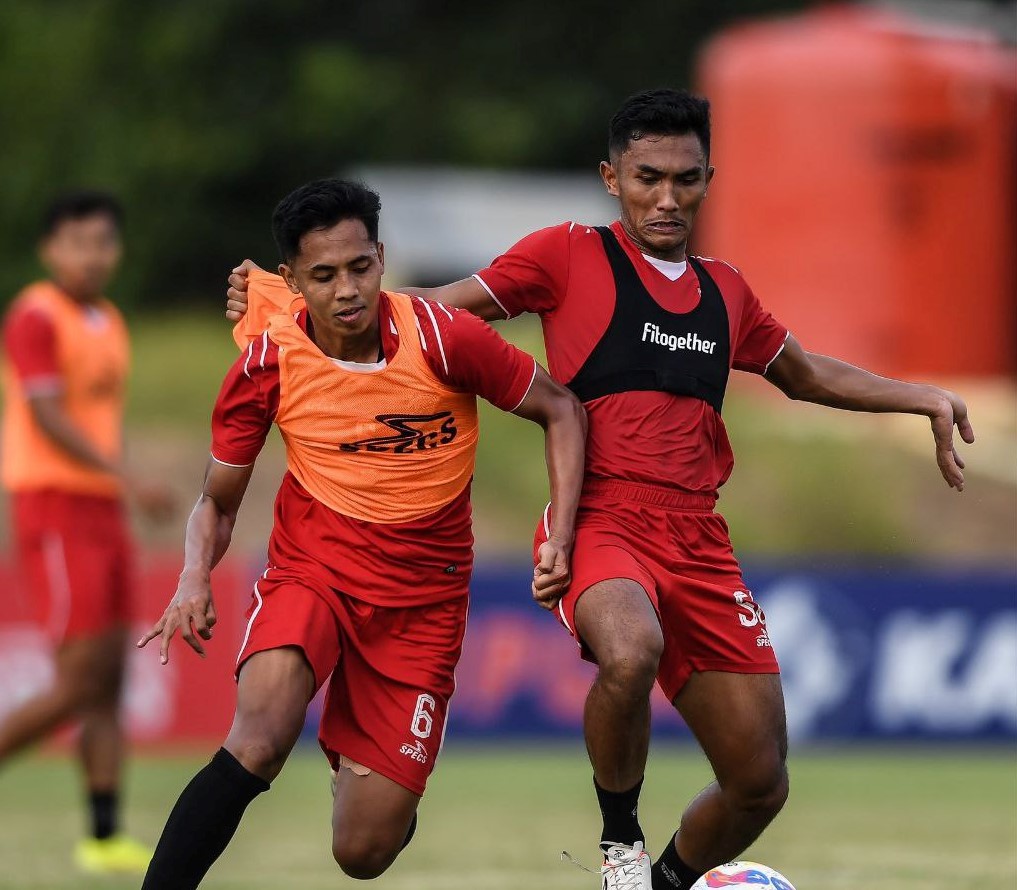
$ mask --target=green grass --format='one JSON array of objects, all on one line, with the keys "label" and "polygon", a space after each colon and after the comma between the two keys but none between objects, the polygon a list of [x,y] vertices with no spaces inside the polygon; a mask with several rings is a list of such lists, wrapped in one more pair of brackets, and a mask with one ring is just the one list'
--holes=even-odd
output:
[{"label": "green grass", "polygon": [[[908,749],[891,752],[803,753],[792,758],[792,801],[750,854],[783,871],[803,890],[951,890],[984,886],[1013,887],[1017,881],[1017,770],[1012,752],[974,750],[948,754]],[[599,828],[588,768],[579,743],[557,748],[451,749],[444,757],[421,808],[421,824],[415,841],[386,876],[373,884],[381,890],[569,890],[596,887],[597,879],[557,860],[562,848],[593,865]],[[203,886],[211,890],[310,890],[365,886],[341,876],[330,859],[328,778],[322,757],[306,750],[293,758],[271,792],[253,804],[235,840]],[[65,760],[48,757],[17,762],[0,776],[0,888],[7,890],[114,890],[139,886],[137,879],[83,879],[71,870],[68,855],[83,822],[74,768]],[[660,748],[652,754],[640,812],[653,850],[657,851],[671,833],[679,805],[709,780],[705,762],[688,749]],[[202,758],[138,759],[133,763],[128,800],[128,827],[142,839],[154,841],[176,794],[202,762]]]}]

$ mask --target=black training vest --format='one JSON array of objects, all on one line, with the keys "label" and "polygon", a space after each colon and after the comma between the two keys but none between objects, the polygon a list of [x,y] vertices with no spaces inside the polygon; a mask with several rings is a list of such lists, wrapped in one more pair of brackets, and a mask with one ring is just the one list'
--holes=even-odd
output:
[{"label": "black training vest", "polygon": [[701,296],[698,305],[688,313],[673,313],[660,306],[643,285],[634,266],[608,227],[597,227],[614,276],[615,286],[615,308],[607,329],[577,373],[567,385],[584,403],[611,394],[630,391],[660,391],[697,398],[709,404],[720,414],[730,369],[730,330],[726,305],[715,282],[696,259],[688,256],[688,263],[698,280]]}]

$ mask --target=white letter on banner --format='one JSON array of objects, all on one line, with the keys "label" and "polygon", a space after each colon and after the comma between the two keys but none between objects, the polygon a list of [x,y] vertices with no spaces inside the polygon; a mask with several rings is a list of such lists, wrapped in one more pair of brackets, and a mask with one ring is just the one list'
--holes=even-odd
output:
[{"label": "white letter on banner", "polygon": [[[990,721],[999,718],[1017,727],[1017,687],[1013,684],[1017,664],[1017,616],[1006,613],[991,621],[981,635],[972,640],[973,617],[967,613],[954,610],[929,616],[916,611],[899,612],[889,618],[879,640],[872,678],[873,713],[876,724],[886,731],[898,731],[910,728],[959,733],[977,731]],[[964,671],[957,673],[966,650],[972,653]]]}]

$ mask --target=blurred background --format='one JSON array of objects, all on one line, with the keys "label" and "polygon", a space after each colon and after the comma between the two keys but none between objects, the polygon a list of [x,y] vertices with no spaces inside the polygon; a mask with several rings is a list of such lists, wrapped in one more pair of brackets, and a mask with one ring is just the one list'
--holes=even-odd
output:
[{"label": "blurred background", "polygon": [[[968,483],[962,495],[948,489],[937,472],[928,424],[922,418],[849,415],[787,402],[763,381],[735,374],[724,411],[738,462],[720,503],[782,662],[793,746],[805,765],[826,745],[840,753],[815,769],[816,811],[792,803],[759,852],[808,887],[851,887],[878,866],[889,889],[964,886],[950,872],[1017,879],[1017,250],[1017,4],[984,2],[811,3],[770,0],[556,4],[526,0],[496,5],[390,0],[356,4],[179,0],[160,4],[9,0],[0,7],[0,231],[0,298],[6,302],[39,272],[34,250],[42,207],[65,187],[111,189],[127,207],[125,262],[110,292],[131,322],[135,361],[128,419],[131,462],[176,486],[183,506],[194,501],[207,455],[209,410],[234,350],[222,312],[228,271],[244,257],[275,266],[268,219],[278,198],[308,179],[335,174],[359,176],[382,194],[389,286],[440,284],[471,274],[528,232],[566,220],[606,224],[616,214],[598,179],[609,117],[628,94],[655,86],[692,86],[713,101],[715,182],[692,249],[737,265],[762,301],[804,344],[882,373],[949,386],[967,397],[978,442],[964,451]],[[594,826],[579,728],[590,666],[578,662],[568,635],[528,601],[529,543],[547,497],[540,431],[488,410],[474,488],[478,560],[470,627],[449,729],[448,788],[459,789],[520,764],[537,764],[504,784],[505,795],[553,786],[552,776],[570,776],[552,827],[533,819],[484,832],[483,856],[505,865],[463,884],[425,861],[380,883],[388,887],[511,887],[512,859],[494,845],[500,837]],[[150,652],[135,655],[127,703],[132,735],[146,754],[137,767],[140,818],[153,836],[193,761],[185,755],[217,746],[232,716],[232,668],[252,579],[260,572],[284,455],[275,437],[260,461],[228,559],[213,577],[221,623],[207,662],[182,653],[165,669]],[[0,859],[20,856],[26,874],[7,886],[68,887],[58,860],[40,865],[26,840],[32,824],[77,825],[64,803],[74,792],[48,760],[0,776]],[[6,559],[0,566],[0,715],[49,679],[47,647],[26,620],[29,596]],[[222,866],[222,887],[335,886],[328,855],[325,809],[314,816],[322,837],[312,869],[302,849],[279,861],[289,884],[245,842]],[[662,769],[681,773],[655,802],[660,843],[673,828],[677,804],[709,778],[676,714],[659,698],[655,709]],[[176,587],[185,509],[169,529],[141,525],[144,619],[155,619]],[[882,850],[886,830],[911,818],[932,820],[923,841]],[[529,317],[499,326],[505,337],[541,355],[539,320]],[[854,851],[835,854],[814,833],[857,834]],[[452,794],[444,830],[451,840],[470,804]],[[23,808],[41,776],[54,784],[26,822]],[[843,758],[892,746],[894,761]],[[493,745],[494,754],[461,753],[464,739]],[[570,873],[532,886],[583,886]],[[875,786],[895,789],[882,804],[864,795]],[[291,770],[306,783],[320,763]],[[906,773],[922,757],[932,757],[927,772]]]}]

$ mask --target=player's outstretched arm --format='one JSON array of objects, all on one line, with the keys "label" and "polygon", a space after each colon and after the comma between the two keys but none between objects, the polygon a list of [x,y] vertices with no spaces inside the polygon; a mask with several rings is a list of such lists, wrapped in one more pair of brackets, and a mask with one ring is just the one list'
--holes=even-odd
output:
[{"label": "player's outstretched arm", "polygon": [[[483,285],[475,278],[471,277],[439,287],[423,288],[409,286],[396,288],[401,292],[437,301],[447,305],[466,310],[487,321],[501,320],[506,317],[504,310],[498,305]],[[232,322],[240,321],[247,312],[248,304],[248,279],[251,271],[264,271],[252,260],[246,259],[233,269],[228,277],[228,284],[225,317]]]},{"label": "player's outstretched arm", "polygon": [[245,467],[234,467],[209,459],[202,492],[189,518],[186,529],[184,565],[175,594],[162,616],[137,643],[139,649],[156,637],[161,637],[160,658],[163,665],[168,662],[170,641],[178,630],[191,648],[201,656],[205,655],[201,640],[210,640],[216,619],[209,574],[228,549],[239,508],[253,471],[253,464]]},{"label": "player's outstretched arm", "polygon": [[526,396],[513,413],[537,423],[545,429],[545,450],[552,504],[550,533],[546,542],[540,546],[532,587],[533,598],[545,609],[554,609],[570,582],[570,558],[574,537],[575,519],[583,479],[587,425],[585,410],[577,398],[568,390],[553,381],[538,364],[533,382]]},{"label": "player's outstretched arm", "polygon": [[937,462],[946,483],[961,492],[964,486],[964,462],[957,452],[953,436],[954,425],[965,443],[974,443],[974,436],[964,401],[954,393],[931,385],[911,383],[883,377],[828,356],[806,352],[790,334],[784,348],[767,370],[766,378],[790,398],[847,410],[884,413],[894,412],[923,415],[930,418],[935,445]]}]

